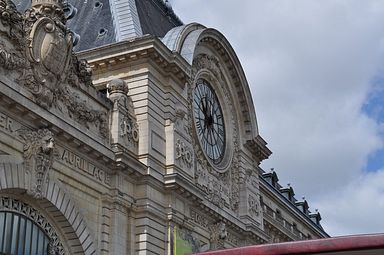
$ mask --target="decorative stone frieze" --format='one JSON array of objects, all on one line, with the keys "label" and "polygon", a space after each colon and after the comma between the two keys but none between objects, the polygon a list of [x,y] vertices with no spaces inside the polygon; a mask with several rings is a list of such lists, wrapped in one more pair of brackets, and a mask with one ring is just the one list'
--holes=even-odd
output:
[{"label": "decorative stone frieze", "polygon": [[54,159],[56,155],[55,147],[55,143],[52,132],[47,129],[39,129],[38,131],[34,131],[25,129],[21,129],[17,132],[24,142],[23,155],[27,178],[26,179],[29,183],[27,193],[33,196],[34,198],[39,199],[43,198],[43,194],[48,178],[49,172],[52,166]]}]

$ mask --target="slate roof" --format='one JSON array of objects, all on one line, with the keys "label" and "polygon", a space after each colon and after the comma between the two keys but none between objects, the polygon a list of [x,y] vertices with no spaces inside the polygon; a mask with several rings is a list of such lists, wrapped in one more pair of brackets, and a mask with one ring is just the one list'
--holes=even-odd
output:
[{"label": "slate roof", "polygon": [[[166,4],[163,0],[67,0],[69,4],[65,11],[69,17],[67,25],[77,36],[77,44],[74,48],[75,52],[89,49],[143,35],[150,34],[158,37],[162,37],[171,29],[178,26],[183,25],[182,21],[176,16],[171,7]],[[30,5],[31,0],[13,0],[19,11],[24,12]]]}]

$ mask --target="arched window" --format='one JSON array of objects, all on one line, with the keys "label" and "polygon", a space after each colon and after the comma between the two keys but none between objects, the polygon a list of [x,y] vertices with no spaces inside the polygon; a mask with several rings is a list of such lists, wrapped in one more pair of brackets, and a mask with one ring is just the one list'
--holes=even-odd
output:
[{"label": "arched window", "polygon": [[0,254],[13,255],[48,255],[48,250],[50,239],[37,224],[30,219],[20,214],[14,212],[4,211],[0,211]]}]

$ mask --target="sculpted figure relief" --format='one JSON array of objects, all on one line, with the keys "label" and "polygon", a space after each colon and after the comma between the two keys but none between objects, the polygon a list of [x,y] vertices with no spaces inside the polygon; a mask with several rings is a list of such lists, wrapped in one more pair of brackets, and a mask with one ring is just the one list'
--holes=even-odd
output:
[{"label": "sculpted figure relief", "polygon": [[221,221],[211,225],[209,228],[211,233],[210,244],[210,250],[213,250],[220,249],[224,248],[224,243],[228,235],[228,234],[225,223]]}]

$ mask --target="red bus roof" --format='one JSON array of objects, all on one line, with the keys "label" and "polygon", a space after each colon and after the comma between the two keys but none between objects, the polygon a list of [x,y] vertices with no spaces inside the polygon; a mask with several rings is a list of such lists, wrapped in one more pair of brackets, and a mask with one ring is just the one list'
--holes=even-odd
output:
[{"label": "red bus roof", "polygon": [[384,254],[384,234],[372,234],[370,235],[366,235],[346,236],[312,240],[292,242],[250,246],[245,247],[199,253],[199,255],[276,255],[299,254],[342,254],[351,254],[355,255],[359,254],[370,255],[375,255]]}]

